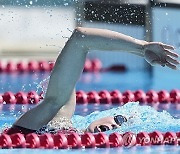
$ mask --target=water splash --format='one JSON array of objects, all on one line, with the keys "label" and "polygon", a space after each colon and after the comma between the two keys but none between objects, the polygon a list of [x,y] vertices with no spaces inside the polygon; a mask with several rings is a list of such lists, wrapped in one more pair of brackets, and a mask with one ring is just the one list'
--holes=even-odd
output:
[{"label": "water splash", "polygon": [[43,98],[45,94],[46,93],[49,81],[50,77],[49,75],[48,77],[43,80],[39,83],[38,83],[36,87],[37,87],[36,93],[37,92],[39,91],[43,93],[42,94]]},{"label": "water splash", "polygon": [[[72,119],[73,126],[77,129],[79,130],[83,130],[87,128],[94,120],[97,120],[104,117],[110,116],[114,116],[120,114],[127,117],[127,118],[132,117],[134,117],[129,119],[127,123],[123,123],[121,127],[113,130],[107,131],[105,132],[108,134],[115,132],[123,133],[129,131],[136,133],[143,131],[147,132],[151,132],[157,130],[164,132],[170,131],[177,132],[180,130],[180,119],[175,118],[172,116],[166,111],[159,112],[157,111],[153,108],[149,106],[142,106],[138,103],[133,102],[135,103],[128,103],[123,106],[103,111],[95,111],[88,115],[84,117],[79,115],[74,115]],[[15,108],[13,108],[8,112],[1,113],[0,117],[0,131],[4,130],[5,128],[10,127],[13,123],[22,113],[26,112],[30,108],[27,106],[22,106],[23,111],[15,113]]]},{"label": "water splash", "polygon": [[136,133],[143,131],[147,132],[151,132],[155,130],[158,130],[164,132],[170,131],[174,131],[176,132],[180,130],[180,119],[176,119],[171,116],[167,111],[158,112],[153,108],[149,106],[140,106],[139,103],[136,102],[132,103],[128,103],[123,106],[103,111],[96,111],[84,117],[78,115],[74,115],[72,119],[73,125],[75,128],[80,129],[86,129],[89,125],[89,124],[95,120],[108,116],[114,116],[120,114],[125,116],[128,118],[132,116],[134,118],[129,119],[127,123],[123,123],[121,127],[114,130],[107,131],[106,133],[109,134],[115,132],[123,133],[129,131]]},{"label": "water splash", "polygon": [[33,1],[29,1],[29,4],[32,5],[33,3]]}]

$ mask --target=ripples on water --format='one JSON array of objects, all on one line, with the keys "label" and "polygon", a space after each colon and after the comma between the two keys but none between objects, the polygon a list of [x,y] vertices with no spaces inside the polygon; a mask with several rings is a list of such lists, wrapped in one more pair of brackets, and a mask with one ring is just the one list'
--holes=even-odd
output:
[{"label": "ripples on water", "polygon": [[127,118],[133,116],[133,118],[129,119],[127,123],[123,123],[121,127],[114,130],[111,130],[106,132],[107,134],[115,132],[123,133],[124,132],[131,131],[137,133],[142,131],[151,132],[155,130],[158,130],[163,132],[170,131],[174,131],[176,132],[180,130],[180,119],[176,119],[172,116],[166,111],[159,112],[153,108],[149,106],[140,106],[138,102],[134,102],[132,103],[128,103],[123,106],[103,111],[96,111],[86,116],[84,116],[74,115],[72,119],[74,127],[78,129],[83,129],[87,128],[89,124],[95,120],[108,116],[114,116],[120,114],[126,116]]},{"label": "ripples on water", "polygon": [[[77,105],[77,108],[75,114],[72,119],[73,125],[76,128],[80,130],[82,129],[86,129],[89,125],[91,123],[95,120],[108,116],[114,116],[119,114],[123,115],[128,118],[129,117],[134,117],[127,121],[127,123],[123,123],[121,127],[114,130],[107,131],[106,133],[109,134],[115,132],[123,133],[124,132],[131,131],[137,133],[142,131],[151,132],[155,130],[158,130],[163,132],[172,131],[176,132],[180,130],[180,118],[172,116],[169,112],[164,110],[158,111],[152,107],[146,105],[142,106],[137,102],[133,102],[123,105],[125,106],[116,107],[109,109],[110,108],[105,108],[102,106],[97,106],[99,111],[93,111],[97,109],[90,106],[85,106]],[[3,129],[11,126],[15,120],[25,112],[35,106],[33,105],[34,106],[10,105],[3,105],[0,116],[0,127],[2,131]],[[86,112],[84,115],[83,112],[84,108]],[[172,110],[176,110],[178,113],[178,108],[177,110],[172,108]],[[177,115],[179,114],[174,114]]]}]

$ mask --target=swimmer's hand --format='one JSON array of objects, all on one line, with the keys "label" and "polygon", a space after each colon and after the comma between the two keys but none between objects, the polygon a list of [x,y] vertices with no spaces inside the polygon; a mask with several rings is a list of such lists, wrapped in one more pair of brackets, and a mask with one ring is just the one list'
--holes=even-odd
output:
[{"label": "swimmer's hand", "polygon": [[180,63],[176,58],[180,57],[179,56],[177,53],[170,51],[175,49],[174,48],[173,46],[172,46],[157,42],[150,42],[146,44],[145,43],[144,50],[144,56],[146,61],[152,65],[154,65],[158,64],[164,67],[166,66],[172,69],[177,69],[177,65],[180,64]]}]

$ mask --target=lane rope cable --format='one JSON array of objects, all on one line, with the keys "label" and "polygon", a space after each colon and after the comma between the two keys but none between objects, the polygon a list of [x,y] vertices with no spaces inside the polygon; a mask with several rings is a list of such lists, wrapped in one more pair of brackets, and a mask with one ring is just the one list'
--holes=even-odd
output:
[{"label": "lane rope cable", "polygon": [[143,146],[160,145],[172,145],[179,146],[180,144],[180,132],[168,132],[162,133],[158,131],[155,131],[150,133],[144,132],[140,132],[137,134],[135,134],[131,132],[127,132],[122,134],[116,133],[116,132],[109,135],[105,135],[107,134],[101,132],[101,133],[96,134],[88,133],[81,134],[73,133],[67,135],[60,133],[54,134],[50,134],[48,133],[40,135],[33,133],[29,134],[25,136],[23,134],[19,133],[8,135],[4,133],[0,134],[0,148],[7,148],[5,149],[14,148],[31,148],[36,149],[34,148],[53,149],[65,149],[70,148],[68,149],[87,148],[104,148],[123,147]]},{"label": "lane rope cable", "polygon": [[[118,90],[114,90],[110,91],[106,90],[102,90],[98,92],[96,91],[92,91],[86,92],[82,90],[77,91],[76,94],[76,103],[79,104],[117,104],[122,105],[129,102],[135,102],[139,101],[141,103],[151,103],[149,104],[156,103],[166,103],[179,104],[180,102],[180,90],[176,89],[170,91],[162,90],[158,91],[152,90],[145,92],[143,90],[139,90],[133,91],[129,90],[122,92]],[[43,93],[39,94],[35,91],[24,92],[20,91],[16,93],[10,92],[12,91],[8,91],[0,95],[0,104],[36,104],[40,102],[43,98]]]},{"label": "lane rope cable", "polygon": [[[0,73],[4,72],[9,73],[20,72],[18,73],[29,72],[49,72],[53,69],[54,65],[54,61],[46,61],[42,60],[38,61],[32,61],[34,60],[27,62],[22,61],[18,62],[8,61],[9,62],[4,62],[0,61]],[[114,65],[107,68],[103,68],[102,66],[102,62],[98,59],[94,59],[90,60],[91,59],[86,59],[83,72],[104,72],[110,71],[123,72],[127,70],[127,68],[123,65]]]}]

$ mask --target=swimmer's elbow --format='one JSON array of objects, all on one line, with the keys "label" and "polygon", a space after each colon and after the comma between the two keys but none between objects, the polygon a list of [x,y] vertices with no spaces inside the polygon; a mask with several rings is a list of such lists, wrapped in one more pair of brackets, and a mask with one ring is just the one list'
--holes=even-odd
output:
[{"label": "swimmer's elbow", "polygon": [[71,40],[72,43],[72,40],[76,40],[77,42],[77,38],[80,39],[78,38],[82,38],[83,33],[82,32],[82,27],[76,27],[73,32],[70,38],[68,39]]},{"label": "swimmer's elbow", "polygon": [[88,28],[81,27],[77,27],[74,29],[74,33],[77,34],[78,34],[78,37],[79,35],[82,39],[82,35],[86,35],[87,29]]},{"label": "swimmer's elbow", "polygon": [[75,32],[80,32],[81,33],[83,29],[83,27],[76,27],[75,30]]}]

